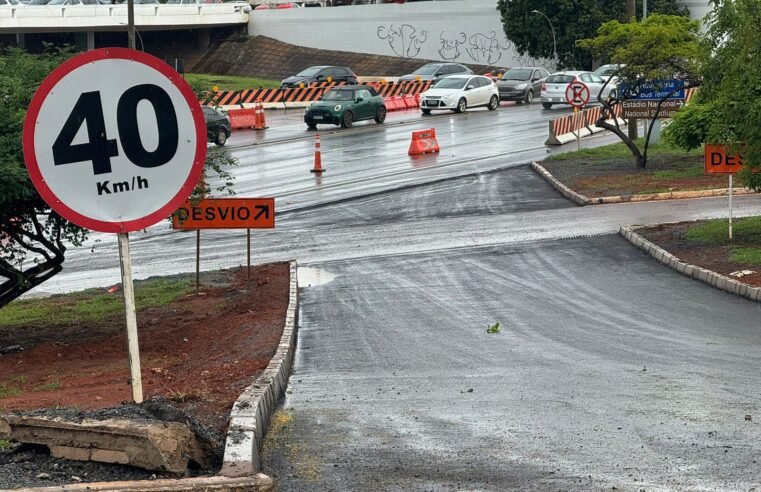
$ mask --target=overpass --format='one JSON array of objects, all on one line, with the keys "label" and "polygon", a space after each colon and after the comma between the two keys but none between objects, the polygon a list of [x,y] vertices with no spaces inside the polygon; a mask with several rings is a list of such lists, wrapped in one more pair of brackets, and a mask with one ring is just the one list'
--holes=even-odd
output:
[{"label": "overpass", "polygon": [[[19,45],[24,46],[24,33],[76,33],[79,47],[83,49],[94,49],[95,32],[125,31],[127,23],[127,4],[110,5],[75,5],[3,6],[0,10],[0,34],[15,34]],[[242,29],[248,24],[251,7],[247,2],[183,4],[139,4],[134,6],[136,28],[141,31],[195,29],[205,29],[240,25]]]}]

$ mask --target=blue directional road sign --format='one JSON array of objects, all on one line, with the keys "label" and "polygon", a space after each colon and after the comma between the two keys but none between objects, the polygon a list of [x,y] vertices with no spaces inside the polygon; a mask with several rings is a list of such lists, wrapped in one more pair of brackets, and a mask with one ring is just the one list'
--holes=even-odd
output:
[{"label": "blue directional road sign", "polygon": [[660,80],[645,82],[637,85],[621,84],[621,92],[625,99],[648,100],[660,100],[668,96],[669,99],[684,99],[685,95],[683,85],[683,81],[677,80]]}]

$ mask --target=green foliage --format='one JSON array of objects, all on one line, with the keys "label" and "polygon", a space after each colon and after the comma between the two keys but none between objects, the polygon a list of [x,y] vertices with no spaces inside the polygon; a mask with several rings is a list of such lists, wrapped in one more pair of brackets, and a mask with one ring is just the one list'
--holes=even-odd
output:
[{"label": "green foliage", "polygon": [[47,392],[56,391],[61,388],[61,383],[56,380],[50,382],[38,385],[33,388],[33,391],[38,392]]},{"label": "green foliage", "polygon": [[689,81],[695,80],[700,71],[706,48],[701,39],[699,22],[680,16],[654,14],[641,22],[624,23],[614,20],[604,23],[598,30],[595,38],[581,40],[577,42],[578,46],[589,50],[596,55],[607,59],[616,64],[626,65],[619,73],[617,77],[630,84],[645,81],[679,78]]},{"label": "green foliage", "polygon": [[[498,6],[507,38],[514,43],[518,52],[523,55],[527,54],[533,57],[551,59],[553,55],[553,44],[552,33],[546,18],[531,12],[536,9],[548,17],[556,32],[559,67],[592,68],[593,58],[588,49],[576,45],[576,40],[593,37],[602,23],[615,19],[626,23],[626,2],[622,0],[498,0]],[[687,16],[687,9],[679,6],[675,0],[648,0],[648,10],[652,13]],[[642,0],[637,1],[637,17],[641,16],[642,8]]]},{"label": "green foliage", "polygon": [[280,86],[280,82],[275,80],[241,76],[220,75],[185,73],[185,78],[192,87],[198,84],[204,84],[210,91],[213,86],[217,86],[219,91],[232,91],[259,88],[276,88]]},{"label": "green foliage", "polygon": [[500,323],[498,322],[495,324],[487,327],[486,332],[490,334],[496,334],[500,332]]},{"label": "green foliage", "polygon": [[[584,159],[605,161],[612,159],[622,159],[631,156],[631,152],[624,143],[616,143],[603,146],[591,148],[587,148],[576,151],[566,152],[550,156],[547,160],[554,161]],[[702,155],[702,148],[686,151],[682,148],[669,142],[665,142],[655,145],[651,145],[649,149],[649,154],[654,157],[661,156],[672,156],[677,157]],[[644,145],[644,138],[635,140],[635,144],[640,145]]]},{"label": "green foliage", "polygon": [[739,263],[750,266],[761,266],[761,248],[753,247],[745,247],[743,248],[734,248],[730,255],[730,260]]},{"label": "green foliage", "polygon": [[7,398],[17,396],[24,392],[23,390],[15,386],[11,385],[4,384],[0,384],[0,398]]},{"label": "green foliage", "polygon": [[[694,225],[689,228],[685,235],[685,239],[699,244],[708,245],[716,245],[729,244],[728,235],[728,221],[725,219],[717,219]],[[761,244],[761,217],[740,218],[733,222],[733,233],[734,243],[755,244]]]},{"label": "green foliage", "polygon": [[[25,327],[44,326],[51,323],[64,324],[99,322],[123,315],[123,301],[121,293],[106,293],[101,289],[90,289],[81,292],[39,299],[17,300],[7,305],[3,310],[3,315],[0,319],[0,328],[11,327]],[[165,279],[156,279],[138,282],[135,286],[135,301],[138,309],[163,306],[191,292],[192,288],[188,281]]]},{"label": "green foliage", "polygon": [[697,141],[729,145],[736,151],[741,149],[746,168],[739,175],[743,185],[761,192],[761,133],[761,28],[761,0],[714,0],[714,9],[707,19],[708,28],[707,37],[710,53],[704,53],[703,82],[695,104],[700,108],[691,108],[694,112],[675,119],[668,132],[668,138],[685,148],[694,147]]},{"label": "green foliage", "polygon": [[9,449],[11,449],[12,445],[9,441],[5,440],[0,440],[0,452],[5,451]]}]

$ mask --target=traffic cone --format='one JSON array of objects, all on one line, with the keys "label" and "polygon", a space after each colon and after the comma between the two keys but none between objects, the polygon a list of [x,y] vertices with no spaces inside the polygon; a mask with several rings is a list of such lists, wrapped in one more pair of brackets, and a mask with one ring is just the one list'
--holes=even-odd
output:
[{"label": "traffic cone", "polygon": [[268,128],[266,124],[265,111],[263,106],[263,102],[259,99],[259,125],[258,129],[266,129]]},{"label": "traffic cone", "polygon": [[315,151],[314,166],[311,172],[316,173],[321,173],[326,170],[322,167],[321,156],[321,149],[320,138],[319,134],[316,134],[315,139]]}]

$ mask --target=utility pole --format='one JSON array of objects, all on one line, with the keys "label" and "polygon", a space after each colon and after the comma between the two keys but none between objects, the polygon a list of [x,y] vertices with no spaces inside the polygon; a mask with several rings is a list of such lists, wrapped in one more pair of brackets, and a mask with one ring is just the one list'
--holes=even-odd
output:
[{"label": "utility pole", "polygon": [[[626,7],[627,5],[627,22],[636,22],[636,0],[627,0]],[[629,138],[633,140],[638,137],[637,132],[637,119],[630,118],[628,122],[628,134]]]}]

